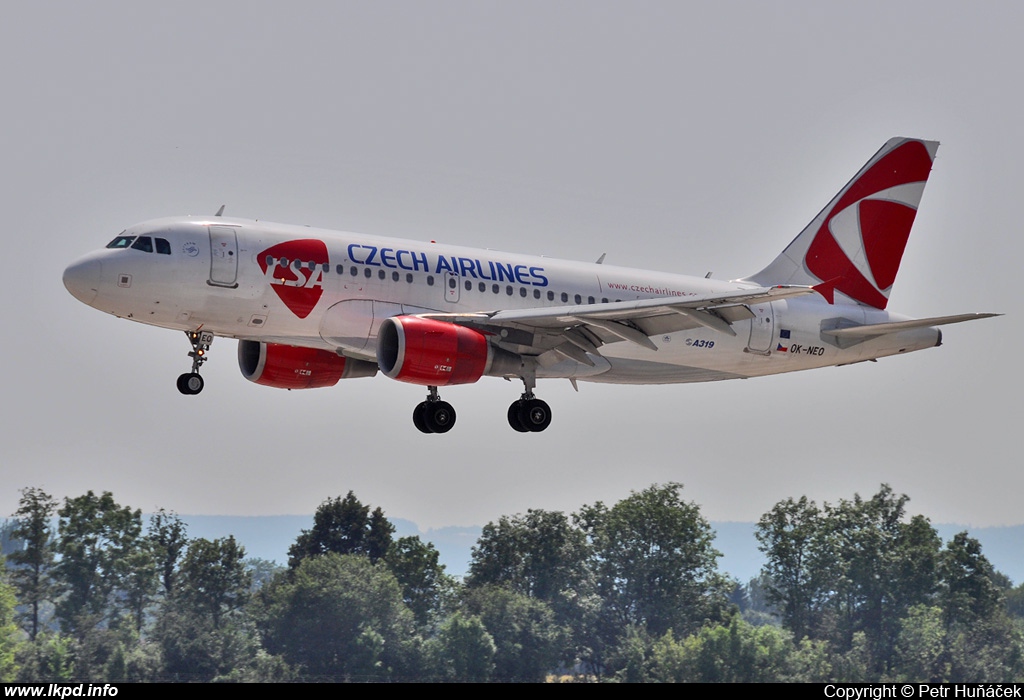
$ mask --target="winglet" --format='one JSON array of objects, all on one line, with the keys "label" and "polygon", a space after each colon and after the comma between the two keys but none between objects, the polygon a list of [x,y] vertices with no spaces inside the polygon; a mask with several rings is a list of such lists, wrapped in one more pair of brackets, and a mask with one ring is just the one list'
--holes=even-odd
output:
[{"label": "winglet", "polygon": [[222,216],[225,209],[226,205],[222,204],[214,216],[216,217],[220,217]]},{"label": "winglet", "polygon": [[812,289],[822,296],[830,305],[834,303],[834,294],[836,286],[842,279],[842,277],[836,277],[813,286]]}]

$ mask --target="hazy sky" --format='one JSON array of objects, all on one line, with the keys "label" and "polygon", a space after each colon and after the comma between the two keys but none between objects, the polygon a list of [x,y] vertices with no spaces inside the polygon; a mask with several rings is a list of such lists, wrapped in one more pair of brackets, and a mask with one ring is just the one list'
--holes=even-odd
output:
[{"label": "hazy sky", "polygon": [[[5,217],[4,369],[0,516],[15,510],[21,486],[41,486],[60,498],[105,489],[132,507],[209,514],[311,513],[323,499],[353,489],[362,500],[425,526],[480,524],[530,507],[569,510],[597,500],[612,502],[655,482],[680,481],[710,520],[755,520],[781,498],[805,494],[819,501],[873,494],[883,481],[911,497],[910,509],[941,523],[1022,524],[1021,395],[1022,302],[1021,139],[1024,5],[1019,3],[477,2],[9,3],[0,30],[0,201]],[[174,379],[190,367],[184,335],[113,318],[78,303],[60,284],[64,266],[135,222],[169,215],[211,214],[223,203],[229,215],[587,260],[606,252],[610,264],[733,278],[756,272],[772,260],[889,136],[937,138],[942,144],[888,308],[919,317],[992,310],[1008,316],[945,328],[943,347],[872,363],[746,381],[655,387],[617,387],[543,380],[537,392],[553,406],[554,422],[545,434],[515,434],[504,415],[522,385],[489,379],[442,393],[459,411],[458,425],[447,435],[421,435],[410,415],[425,390],[379,376],[306,392],[278,391],[249,383],[239,374],[233,340],[214,343],[201,397],[180,396]]]}]

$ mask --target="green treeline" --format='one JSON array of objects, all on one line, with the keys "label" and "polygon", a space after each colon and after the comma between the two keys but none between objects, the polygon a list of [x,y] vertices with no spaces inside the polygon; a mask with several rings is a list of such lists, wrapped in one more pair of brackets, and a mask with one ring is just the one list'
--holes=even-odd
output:
[{"label": "green treeline", "polygon": [[755,533],[767,562],[759,577],[743,585],[718,570],[713,531],[696,504],[683,500],[679,483],[639,490],[613,505],[596,502],[570,514],[536,509],[485,525],[463,582],[446,574],[434,546],[415,537],[397,538],[382,510],[360,502],[353,493],[326,500],[290,548],[287,566],[249,558],[234,539],[189,538],[183,520],[160,510],[147,521],[106,492],[58,500],[38,488],[23,489],[19,509],[2,533],[8,560],[0,587],[0,681],[545,681],[942,681],[1003,682],[1024,680],[1024,586],[1015,587],[987,561],[978,542],[963,532],[944,544],[926,518],[906,514],[907,499],[883,485],[875,496],[818,505],[805,498],[783,500],[762,517]]}]

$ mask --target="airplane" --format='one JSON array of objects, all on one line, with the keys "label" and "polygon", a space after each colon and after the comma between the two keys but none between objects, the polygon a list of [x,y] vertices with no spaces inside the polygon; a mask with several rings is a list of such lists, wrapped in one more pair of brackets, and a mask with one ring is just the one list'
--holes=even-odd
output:
[{"label": "airplane", "polygon": [[108,245],[71,263],[62,275],[65,287],[81,302],[118,317],[187,333],[192,369],[178,378],[177,389],[184,395],[198,395],[205,385],[200,372],[215,337],[236,338],[241,375],[258,384],[290,390],[332,386],[342,379],[372,377],[379,371],[389,378],[427,387],[428,395],[413,411],[414,426],[423,433],[447,433],[457,421],[454,407],[440,398],[439,388],[475,382],[487,375],[522,381],[524,391],[507,409],[508,424],[518,432],[541,432],[551,424],[551,408],[535,394],[538,379],[557,378],[579,381],[631,384],[689,383],[752,377],[867,361],[941,345],[940,326],[999,315],[979,312],[914,320],[885,309],[939,143],[896,137],[888,141],[772,263],[754,275],[730,281],[627,268],[579,262],[225,217],[223,205],[214,216],[164,218],[140,223],[122,231]]}]

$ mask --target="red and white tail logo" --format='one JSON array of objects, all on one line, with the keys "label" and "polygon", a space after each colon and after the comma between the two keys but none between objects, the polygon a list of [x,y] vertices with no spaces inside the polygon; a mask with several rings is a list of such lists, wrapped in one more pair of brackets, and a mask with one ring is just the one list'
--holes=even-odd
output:
[{"label": "red and white tail logo", "polygon": [[[324,242],[311,238],[280,243],[263,251],[258,254],[258,261],[265,277],[284,304],[299,318],[307,318],[322,296],[322,285],[324,266],[328,264],[328,252]],[[268,259],[274,263],[268,266]]]},{"label": "red and white tail logo", "polygon": [[938,144],[934,142],[894,138],[888,142],[770,266],[750,279],[759,283],[814,284],[834,281],[834,289],[860,304],[882,309],[886,307]]}]

